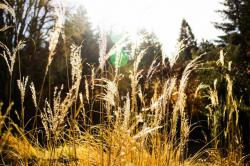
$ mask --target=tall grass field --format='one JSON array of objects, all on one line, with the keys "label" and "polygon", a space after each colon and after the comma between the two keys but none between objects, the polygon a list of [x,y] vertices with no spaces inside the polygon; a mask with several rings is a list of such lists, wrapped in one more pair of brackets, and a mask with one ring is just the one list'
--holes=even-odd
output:
[{"label": "tall grass field", "polygon": [[[132,45],[130,49],[132,59],[129,67],[122,66],[123,55],[119,50],[127,39],[122,39],[108,50],[106,34],[100,31],[99,44],[99,64],[85,64],[80,52],[85,49],[84,45],[72,44],[68,55],[67,83],[59,86],[52,86],[48,81],[51,76],[51,66],[56,55],[59,38],[63,33],[63,11],[58,9],[58,15],[49,40],[49,51],[43,71],[41,71],[43,78],[39,85],[34,83],[31,76],[22,74],[18,68],[18,80],[14,79],[14,66],[20,63],[20,52],[27,46],[27,41],[20,41],[10,49],[6,44],[0,41],[0,58],[4,61],[9,77],[6,81],[10,85],[7,93],[9,97],[8,103],[0,103],[0,165],[68,165],[91,166],[170,166],[185,165],[190,166],[231,165],[247,165],[248,154],[243,153],[242,130],[239,120],[240,100],[236,98],[233,91],[234,81],[233,77],[230,73],[232,69],[232,62],[224,60],[227,52],[222,50],[217,52],[218,57],[214,60],[205,61],[206,53],[202,53],[181,65],[182,69],[178,61],[181,51],[167,62],[165,57],[155,59],[148,68],[143,67],[143,59],[146,53],[146,49],[140,49]],[[203,71],[218,69],[223,71],[208,84],[198,80],[198,75]],[[8,12],[15,17],[14,9],[5,4],[0,4],[0,8]],[[13,87],[17,87],[19,100],[16,104],[13,99]],[[223,82],[224,88],[224,98],[220,97],[219,85]],[[117,56],[111,65],[109,60],[112,52]],[[194,120],[199,111],[204,119]],[[91,71],[89,75],[83,74],[84,69]],[[26,108],[26,103],[32,104],[32,109]],[[28,120],[25,116],[32,113],[33,117]]]}]

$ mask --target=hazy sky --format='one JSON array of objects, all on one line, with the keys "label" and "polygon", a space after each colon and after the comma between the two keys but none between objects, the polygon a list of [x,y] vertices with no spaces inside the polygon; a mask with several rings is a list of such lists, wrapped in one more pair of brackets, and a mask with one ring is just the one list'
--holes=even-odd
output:
[{"label": "hazy sky", "polygon": [[216,39],[216,37],[222,33],[214,28],[212,22],[221,21],[221,17],[215,11],[221,8],[219,2],[223,0],[72,0],[65,0],[71,3],[75,1],[79,4],[83,4],[87,10],[92,23],[98,26],[103,26],[107,28],[123,29],[127,31],[132,32],[139,28],[144,27],[155,32],[162,42],[164,46],[164,49],[167,54],[174,52],[176,43],[180,29],[181,21],[184,17],[189,23],[197,40],[200,41],[202,38],[210,40]]}]

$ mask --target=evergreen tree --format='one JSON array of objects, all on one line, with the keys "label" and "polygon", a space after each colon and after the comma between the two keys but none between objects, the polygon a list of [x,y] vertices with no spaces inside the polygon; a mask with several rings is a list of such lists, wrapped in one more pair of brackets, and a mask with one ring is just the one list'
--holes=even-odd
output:
[{"label": "evergreen tree", "polygon": [[223,8],[225,9],[218,11],[223,14],[226,19],[226,21],[221,23],[217,23],[216,22],[215,27],[225,32],[226,35],[220,37],[225,44],[241,45],[243,53],[244,52],[250,48],[250,0],[226,0],[221,4],[225,7]]},{"label": "evergreen tree", "polygon": [[70,51],[70,46],[73,44],[80,45],[84,46],[82,48],[82,59],[83,57],[85,63],[94,64],[98,64],[99,52],[98,39],[97,34],[95,34],[91,28],[91,24],[90,24],[87,16],[86,9],[82,6],[80,7],[79,7],[75,13],[69,12],[67,12],[65,26],[65,30],[66,50],[66,54],[69,55]]},{"label": "evergreen tree", "polygon": [[162,46],[157,36],[152,32],[148,32],[147,30],[143,29],[138,33],[138,34],[142,40],[138,47],[138,51],[142,51],[143,50],[145,51],[145,55],[143,56],[142,61],[140,64],[140,66],[146,69],[149,68],[152,63],[155,59],[158,59],[158,63],[161,60],[162,56]]},{"label": "evergreen tree", "polygon": [[249,50],[250,52],[250,0],[244,0],[244,2],[241,9],[242,9],[240,22],[238,23],[240,23],[240,27],[239,28],[242,35],[243,36],[244,44],[248,52]]},{"label": "evergreen tree", "polygon": [[181,54],[183,54],[180,58],[184,60],[188,60],[192,59],[192,55],[193,49],[194,51],[197,46],[197,44],[195,38],[195,37],[190,26],[186,20],[184,19],[183,19],[181,24],[180,35],[178,39],[178,42],[182,43],[184,46],[184,48],[182,52],[184,52]]},{"label": "evergreen tree", "polygon": [[181,25],[180,35],[178,40],[179,42],[183,42],[186,45],[196,45],[196,43],[194,35],[190,26],[186,20],[184,19],[183,18]]},{"label": "evergreen tree", "polygon": [[240,15],[241,1],[243,0],[224,0],[226,1],[221,4],[225,7],[225,9],[218,11],[223,14],[227,20],[227,22],[223,23],[216,23],[216,27],[219,29],[223,30],[226,34],[230,34],[231,33],[239,30]]}]

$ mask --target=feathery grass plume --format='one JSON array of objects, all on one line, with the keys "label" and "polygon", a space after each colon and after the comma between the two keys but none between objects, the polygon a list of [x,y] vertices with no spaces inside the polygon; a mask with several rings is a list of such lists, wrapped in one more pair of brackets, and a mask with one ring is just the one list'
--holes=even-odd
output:
[{"label": "feathery grass plume", "polygon": [[199,94],[199,92],[203,89],[209,88],[211,86],[207,85],[203,84],[205,83],[200,83],[196,89],[194,96],[194,98],[197,98]]},{"label": "feathery grass plume", "polygon": [[159,126],[163,117],[163,111],[161,107],[161,100],[159,100],[157,99],[156,101],[152,100],[151,107],[150,111],[153,113],[153,119],[152,124],[149,125],[151,126]]},{"label": "feathery grass plume", "polygon": [[99,66],[101,70],[102,72],[103,70],[106,62],[107,54],[106,56],[107,48],[107,36],[105,31],[103,30],[100,31],[99,42],[98,40],[99,46]]},{"label": "feathery grass plume", "polygon": [[[97,96],[101,101],[105,101],[103,106],[104,106],[106,113],[107,119],[108,117],[108,122],[111,123],[111,121],[114,115],[113,113],[114,113],[112,108],[117,107],[119,104],[118,99],[118,95],[119,97],[118,86],[114,79],[114,81],[109,80],[105,78],[100,78],[102,79],[97,79],[98,82],[98,80],[103,83],[101,84],[94,84],[103,88],[102,92],[98,95]],[[115,112],[116,115],[119,112]],[[118,109],[114,111],[119,111]],[[101,118],[103,118],[102,116]]]},{"label": "feathery grass plume", "polygon": [[46,132],[47,139],[50,139],[53,135],[55,138],[54,142],[55,144],[63,127],[64,120],[67,114],[69,109],[72,105],[77,100],[79,88],[82,76],[82,61],[80,52],[81,48],[81,46],[77,47],[73,45],[71,48],[70,62],[72,66],[72,84],[73,84],[69,90],[69,91],[64,99],[61,98],[61,93],[63,89],[63,84],[59,90],[56,86],[55,88],[53,98],[53,105],[52,107],[46,99],[45,104],[45,105],[43,109],[44,110],[41,114],[42,119],[44,128],[45,128]]},{"label": "feathery grass plume", "polygon": [[45,105],[43,109],[44,110],[41,114],[42,122],[46,133],[47,139],[55,139],[51,137],[53,136],[51,135],[56,136],[55,140],[57,138],[60,131],[59,127],[61,127],[60,125],[64,122],[64,118],[65,118],[67,114],[67,109],[66,111],[62,109],[66,105],[62,105],[61,93],[63,89],[63,86],[61,86],[61,87],[58,91],[58,89],[56,86],[54,90],[53,101],[53,105],[52,109],[47,99],[45,102]]},{"label": "feathery grass plume", "polygon": [[[160,96],[161,102],[162,113],[165,119],[166,119],[165,122],[167,124],[166,128],[168,127],[169,123],[168,123],[170,119],[170,110],[171,98],[175,88],[176,87],[177,79],[178,78],[175,77],[171,78],[166,81],[165,81],[162,91],[162,95]],[[166,131],[167,133],[169,132],[167,131]]]},{"label": "feathery grass plume", "polygon": [[[55,1],[54,7],[55,5],[55,10],[54,12],[57,18],[54,26],[51,32],[50,33],[49,49],[49,53],[48,60],[45,70],[45,72],[43,78],[42,87],[41,85],[40,93],[38,101],[38,105],[39,107],[39,103],[40,104],[43,92],[43,88],[45,83],[46,77],[48,73],[49,69],[54,57],[56,48],[61,33],[64,38],[63,32],[64,18],[65,14],[65,10],[62,2],[60,3]],[[57,7],[56,5],[57,2]]]},{"label": "feathery grass plume", "polygon": [[[72,45],[71,48],[70,60],[71,68],[72,83],[72,87],[69,92],[68,94],[70,94],[69,98],[66,100],[64,101],[69,104],[68,105],[65,110],[65,111],[69,109],[74,102],[75,104],[75,111],[73,115],[73,117],[70,122],[72,127],[73,135],[73,144],[74,148],[76,144],[75,141],[75,131],[80,131],[77,125],[76,120],[76,119],[79,114],[80,108],[77,111],[76,105],[78,98],[79,94],[79,90],[81,82],[82,76],[82,67],[81,48],[83,47],[79,46]],[[75,152],[75,157],[76,155],[76,150]],[[70,101],[67,101],[68,100]],[[66,114],[65,115],[66,117]]]},{"label": "feathery grass plume", "polygon": [[23,77],[22,80],[17,80],[17,84],[21,95],[21,101],[23,104],[24,100],[25,94],[28,81],[29,76],[25,77]]},{"label": "feathery grass plume", "polygon": [[137,90],[139,79],[143,76],[141,75],[142,71],[143,70],[138,71],[139,65],[142,59],[145,54],[146,50],[142,50],[136,57],[136,58],[133,64],[133,68],[132,73],[131,71],[129,77],[131,81],[131,110],[133,111],[137,111],[137,103],[136,98],[137,94]]},{"label": "feathery grass plume", "polygon": [[156,100],[157,100],[157,99],[159,95],[158,91],[159,89],[160,80],[158,78],[157,80],[153,82],[153,91],[154,89],[153,98],[151,99]]},{"label": "feathery grass plume", "polygon": [[87,78],[85,76],[85,95],[88,102],[89,103],[90,102],[89,95],[89,86]]},{"label": "feathery grass plume", "polygon": [[190,62],[186,67],[183,73],[181,78],[179,87],[177,100],[175,106],[174,105],[173,116],[173,124],[172,133],[176,133],[176,128],[178,116],[178,114],[182,115],[184,112],[185,107],[186,103],[186,98],[185,89],[187,85],[189,77],[192,71],[196,69],[198,64],[198,60],[199,60],[201,56],[199,56]]},{"label": "feathery grass plume", "polygon": [[181,52],[185,49],[186,45],[185,46],[184,41],[181,41],[177,43],[176,50],[176,54],[175,52],[173,57],[172,55],[170,59],[169,60],[171,69],[174,65],[174,63],[175,65],[180,56]]},{"label": "feathery grass plume", "polygon": [[16,58],[17,52],[25,47],[25,43],[24,41],[20,41],[17,45],[16,48],[14,48],[12,52],[9,50],[7,46],[0,41],[0,47],[2,47],[4,51],[0,55],[1,56],[3,57],[6,63],[6,64],[8,67],[9,73],[11,77],[12,75],[12,73],[13,71]]},{"label": "feathery grass plume", "polygon": [[92,65],[91,72],[91,90],[93,91],[94,90],[95,80],[95,70],[93,66]]},{"label": "feathery grass plume", "polygon": [[[211,134],[213,141],[213,147],[217,150],[221,147],[227,147],[227,157],[229,161],[239,161],[242,157],[242,149],[241,145],[242,141],[241,135],[241,131],[238,124],[239,114],[238,105],[237,101],[233,98],[233,82],[228,73],[221,79],[225,79],[227,83],[226,91],[226,95],[225,102],[219,100],[217,85],[217,79],[215,79],[213,87],[206,85],[201,84],[196,91],[197,94],[199,90],[204,89],[206,94],[203,96],[209,99],[211,103],[206,106],[206,108],[209,111],[207,115],[209,128],[211,129]],[[221,50],[219,59],[217,62],[218,66],[220,63],[223,67],[226,66],[224,60],[224,54]],[[228,71],[231,71],[232,62],[228,62]]]},{"label": "feathery grass plume", "polygon": [[81,77],[82,71],[82,67],[81,50],[82,47],[81,46],[71,45],[71,47],[70,62],[72,69],[71,74],[72,80],[72,84],[74,84],[77,80],[81,80],[79,78]]},{"label": "feathery grass plume", "polygon": [[31,82],[29,88],[30,88],[32,100],[35,107],[35,120],[33,122],[33,128],[36,129],[38,129],[34,126],[37,126],[38,116],[39,115],[38,111],[40,111],[40,109],[37,102],[37,99],[35,86],[33,82]]},{"label": "feathery grass plume", "polygon": [[225,55],[223,50],[221,50],[220,53],[219,59],[218,59],[217,63],[218,65],[221,64],[224,68],[225,64]]},{"label": "feathery grass plume", "polygon": [[137,55],[135,60],[133,64],[133,72],[136,73],[138,71],[139,67],[139,65],[142,59],[146,52],[146,50],[141,50],[138,55]]},{"label": "feathery grass plume", "polygon": [[76,87],[72,87],[67,95],[63,100],[61,97],[61,93],[63,89],[63,86],[62,85],[59,91],[57,87],[55,87],[53,98],[53,103],[52,107],[46,99],[45,104],[45,105],[41,114],[42,122],[46,132],[47,140],[53,140],[54,143],[57,143],[56,142],[59,137],[59,135],[63,128],[64,121],[69,109],[75,101],[76,99],[76,92],[75,92],[77,88]]},{"label": "feathery grass plume", "polygon": [[118,90],[115,82],[104,78],[103,78],[99,81],[101,81],[105,83],[104,85],[100,84],[95,84],[98,86],[100,86],[104,88],[104,93],[100,94],[100,99],[105,100],[108,104],[112,106],[116,106],[117,100],[116,102],[116,98],[118,94]]},{"label": "feathery grass plume", "polygon": [[211,130],[211,135],[213,139],[213,144],[214,148],[218,148],[219,141],[218,136],[220,132],[219,129],[221,126],[220,121],[223,115],[222,112],[223,111],[219,106],[219,101],[217,87],[217,79],[215,79],[214,82],[213,87],[212,87],[208,85],[200,84],[196,90],[195,95],[196,96],[198,96],[199,91],[204,90],[202,89],[206,90],[206,94],[201,97],[205,97],[209,99],[211,103],[206,106],[206,108],[209,112],[207,115],[208,119],[207,121],[209,126]]},{"label": "feathery grass plume", "polygon": [[174,77],[175,78],[171,78],[166,81],[165,81],[164,85],[161,90],[162,92],[156,96],[153,96],[152,100],[151,98],[151,103],[149,107],[144,107],[142,110],[144,111],[142,112],[149,111],[152,113],[153,113],[153,118],[151,121],[153,120],[153,123],[151,123],[151,126],[159,126],[163,119],[164,117],[165,119],[166,124],[168,124],[169,117],[170,111],[170,107],[171,97],[175,87],[176,83],[176,78]]},{"label": "feathery grass plume", "polygon": [[130,120],[131,116],[130,103],[130,97],[128,92],[126,98],[126,99],[123,109],[124,114],[123,112],[124,118],[123,123],[122,125],[125,130],[128,130],[129,129],[129,125],[131,118]]},{"label": "feathery grass plume", "polygon": [[209,96],[207,97],[209,97],[211,101],[211,105],[214,107],[218,106],[219,105],[219,101],[217,89],[217,79],[214,80],[214,85],[212,86],[214,86],[212,90],[209,86]]},{"label": "feathery grass plume", "polygon": [[133,139],[137,140],[138,139],[147,135],[153,132],[154,131],[158,130],[159,129],[163,127],[160,126],[156,126],[158,127],[151,128],[147,127],[145,128],[134,136],[133,135]]},{"label": "feathery grass plume", "polygon": [[43,112],[41,112],[41,116],[43,127],[44,127],[47,138],[47,142],[50,138],[51,140],[51,131],[52,131],[54,127],[52,125],[52,121],[53,115],[50,105],[47,100],[46,98],[45,103],[45,105],[43,109],[44,110],[44,114]]},{"label": "feathery grass plume", "polygon": [[147,72],[147,79],[149,79],[150,80],[156,71],[160,64],[161,63],[157,63],[157,62],[159,58],[160,57],[158,57],[154,59],[149,68]]},{"label": "feathery grass plume", "polygon": [[31,82],[30,86],[29,86],[31,91],[32,99],[34,105],[37,110],[38,108],[37,99],[36,94],[36,90],[33,82]]},{"label": "feathery grass plume", "polygon": [[185,144],[188,138],[188,135],[190,127],[188,124],[186,114],[184,108],[185,110],[186,102],[186,98],[185,89],[187,85],[188,81],[189,78],[191,74],[197,67],[199,63],[199,61],[202,56],[202,54],[191,61],[185,68],[181,78],[178,91],[178,95],[176,103],[173,110],[172,120],[171,139],[174,144],[176,140],[176,135],[175,135],[177,128],[177,122],[180,115],[180,127],[181,125],[180,132],[180,148],[179,146],[180,152],[180,161],[183,162],[184,158],[184,154]]},{"label": "feathery grass plume", "polygon": [[[177,79],[178,78],[174,77],[169,79],[164,83],[162,95],[162,100],[163,98],[164,103],[166,102],[170,102],[172,95],[174,91],[175,85],[176,87]],[[163,109],[164,107],[166,104],[163,104]]]},{"label": "feathery grass plume", "polygon": [[225,78],[227,82],[227,101],[225,101],[229,104],[231,104],[233,100],[233,82],[228,74],[226,74]]},{"label": "feathery grass plume", "polygon": [[58,2],[57,7],[55,4],[55,13],[57,18],[53,29],[50,34],[49,48],[49,52],[48,61],[45,72],[45,76],[46,76],[50,66],[53,60],[55,53],[56,48],[60,35],[63,31],[64,22],[65,10],[63,4]]},{"label": "feathery grass plume", "polygon": [[162,104],[161,105],[162,101],[162,95],[159,96],[158,92],[159,88],[159,84],[160,82],[158,79],[157,81],[153,83],[153,87],[154,91],[153,97],[151,98],[150,111],[151,113],[152,111],[153,117],[153,121],[152,125],[149,126],[159,126],[163,116],[163,109],[161,108]]},{"label": "feathery grass plume", "polygon": [[24,130],[24,101],[26,89],[28,81],[28,77],[29,79],[28,75],[27,77],[23,77],[22,80],[17,80],[17,84],[20,92],[21,100],[21,123]]},{"label": "feathery grass plume", "polygon": [[[227,125],[225,133],[224,132],[226,139],[228,136],[228,142],[230,142],[228,151],[239,153],[239,157],[243,156],[242,155],[242,146],[241,148],[242,141],[241,134],[238,122],[239,118],[239,113],[237,101],[234,99],[233,94],[233,82],[229,75],[227,73],[225,77],[225,78],[227,82],[227,89],[226,108],[227,112],[226,115]],[[236,157],[238,157],[237,155]]]},{"label": "feathery grass plume", "polygon": [[178,92],[178,96],[175,107],[174,106],[174,110],[180,110],[180,112],[183,112],[185,107],[186,97],[185,93],[185,89],[187,85],[189,77],[194,70],[198,67],[199,63],[199,61],[202,55],[199,56],[194,59],[186,66],[184,70],[181,78]]}]

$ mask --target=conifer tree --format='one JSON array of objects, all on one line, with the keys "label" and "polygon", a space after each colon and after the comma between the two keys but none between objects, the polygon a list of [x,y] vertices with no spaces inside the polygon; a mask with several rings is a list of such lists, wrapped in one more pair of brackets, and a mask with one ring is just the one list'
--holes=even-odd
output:
[{"label": "conifer tree", "polygon": [[178,39],[178,42],[182,42],[180,43],[184,44],[183,56],[184,60],[188,60],[192,59],[192,50],[193,50],[197,47],[197,43],[196,42],[195,37],[190,26],[186,20],[184,19],[183,19],[181,24],[180,35]]},{"label": "conifer tree", "polygon": [[242,49],[242,51],[246,52],[246,49],[250,49],[250,0],[225,0],[222,4],[224,7],[224,9],[217,12],[221,13],[224,16],[225,22],[215,24],[215,27],[225,32],[225,35],[220,37],[225,44],[241,45]]},{"label": "conifer tree", "polygon": [[180,35],[178,41],[181,42],[182,42],[187,45],[196,45],[196,43],[194,35],[190,26],[186,20],[184,19],[183,19],[181,24],[181,28]]}]

